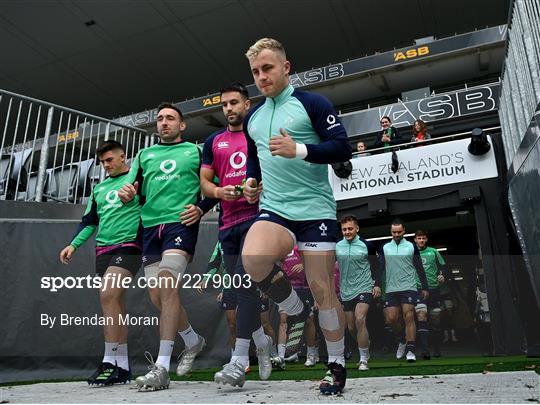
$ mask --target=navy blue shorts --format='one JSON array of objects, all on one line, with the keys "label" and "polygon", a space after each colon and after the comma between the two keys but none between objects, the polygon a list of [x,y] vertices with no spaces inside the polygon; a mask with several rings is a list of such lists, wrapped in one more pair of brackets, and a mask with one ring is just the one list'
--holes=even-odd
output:
[{"label": "navy blue shorts", "polygon": [[253,222],[254,221],[250,220],[220,231],[218,237],[221,244],[223,255],[223,259],[227,273],[232,276],[236,274],[242,275],[246,274],[242,264],[241,253],[246,235]]},{"label": "navy blue shorts", "polygon": [[362,303],[370,305],[373,299],[373,297],[372,293],[361,293],[358,295],[351,300],[343,301],[343,303],[344,311],[349,312],[354,312],[357,304]]},{"label": "navy blue shorts", "polygon": [[279,224],[289,230],[296,240],[299,250],[324,251],[335,250],[335,245],[339,238],[339,231],[336,219],[326,219],[299,221],[295,221],[287,219],[273,212],[266,210],[261,211],[254,221],[267,221]]},{"label": "navy blue shorts", "polygon": [[103,277],[108,268],[112,266],[119,267],[129,271],[134,276],[136,275],[141,266],[141,251],[140,247],[130,246],[119,246],[119,247],[96,256],[96,274]]},{"label": "navy blue shorts", "polygon": [[237,301],[236,292],[230,288],[228,288],[223,290],[222,299],[222,300],[219,304],[221,309],[224,310],[236,310],[237,306]]},{"label": "navy blue shorts", "polygon": [[417,290],[410,290],[406,291],[403,291],[387,293],[385,299],[383,306],[384,308],[391,307],[401,307],[402,304],[409,304],[415,306],[420,302],[419,296]]},{"label": "navy blue shorts", "polygon": [[420,302],[421,303],[426,305],[428,309],[439,308],[441,307],[440,292],[439,288],[436,288],[432,289],[428,289],[429,295],[427,299],[426,300],[422,299],[421,294],[421,290],[418,291],[419,300]]},{"label": "navy blue shorts", "polygon": [[197,240],[199,227],[198,223],[190,226],[186,226],[178,222],[158,225],[152,227],[144,228],[143,233],[143,256],[142,260],[145,266],[161,261],[161,256],[164,251],[170,249],[177,249],[182,250],[194,256]]}]

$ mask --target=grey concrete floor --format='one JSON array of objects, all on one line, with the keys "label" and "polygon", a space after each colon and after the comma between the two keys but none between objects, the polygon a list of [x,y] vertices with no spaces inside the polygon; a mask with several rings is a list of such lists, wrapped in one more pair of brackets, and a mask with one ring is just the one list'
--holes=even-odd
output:
[{"label": "grey concrete floor", "polygon": [[319,395],[317,381],[248,381],[243,388],[234,388],[227,386],[221,386],[208,382],[179,382],[173,381],[168,390],[139,392],[133,385],[119,385],[111,387],[89,387],[81,382],[53,383],[44,383],[29,385],[0,387],[0,403],[75,403],[336,403],[524,403],[540,403],[540,376],[533,371],[478,374],[468,374],[433,376],[356,378],[348,379],[344,395],[330,397]]}]

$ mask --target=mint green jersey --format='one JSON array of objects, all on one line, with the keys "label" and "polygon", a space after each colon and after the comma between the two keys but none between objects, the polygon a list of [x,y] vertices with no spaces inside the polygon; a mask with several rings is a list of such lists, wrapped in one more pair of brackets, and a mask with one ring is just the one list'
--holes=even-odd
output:
[{"label": "mint green jersey", "polygon": [[78,230],[75,236],[70,244],[76,248],[78,248],[90,238],[97,229],[96,242],[97,246],[110,246],[126,242],[130,242],[137,241],[138,232],[140,223],[140,206],[138,202],[139,197],[137,196],[134,204],[126,205],[122,204],[118,196],[118,190],[125,184],[127,184],[129,179],[128,172],[113,177],[109,177],[102,182],[93,187],[86,209]]},{"label": "mint green jersey", "polygon": [[347,301],[353,299],[361,293],[372,293],[374,282],[372,276],[372,272],[370,258],[374,258],[376,254],[375,250],[371,243],[364,240],[357,235],[350,243],[344,238],[336,244],[336,259],[339,265],[340,273],[340,294],[343,301]]},{"label": "mint green jersey", "polygon": [[385,288],[386,293],[409,291],[416,291],[416,273],[419,277],[424,290],[427,289],[427,282],[418,249],[416,245],[403,238],[398,245],[393,239],[391,241],[383,245],[380,254],[381,271],[385,271],[385,279],[386,283]]},{"label": "mint green jersey", "polygon": [[[431,289],[439,287],[439,283],[437,278],[439,274],[442,274],[442,269],[440,268],[446,264],[443,258],[437,249],[430,247],[426,247],[423,249],[419,249],[426,276],[428,283],[428,287]],[[419,279],[417,276],[417,287],[420,288],[421,284]]]},{"label": "mint green jersey", "polygon": [[179,214],[185,210],[185,206],[189,204],[195,204],[199,201],[200,191],[199,169],[200,165],[200,150],[195,144],[183,141],[178,143],[164,144],[160,143],[141,150],[133,161],[129,176],[129,183],[139,182],[140,203],[142,204],[141,215],[142,223],[145,228],[163,224],[180,222]]},{"label": "mint green jersey", "polygon": [[[350,159],[350,147],[345,130],[329,102],[321,96],[297,90],[290,85],[274,98],[266,98],[265,102],[254,108],[246,118],[244,128],[248,141],[248,154],[252,160],[253,152],[250,143],[255,146],[263,184],[263,191],[260,197],[260,209],[270,211],[290,220],[298,221],[336,218],[336,204],[328,177],[328,163]],[[305,144],[309,155],[304,159],[290,159],[279,156],[272,156],[269,147],[270,136],[279,136],[282,127],[296,143]],[[251,165],[248,159],[248,176],[251,172]]]}]

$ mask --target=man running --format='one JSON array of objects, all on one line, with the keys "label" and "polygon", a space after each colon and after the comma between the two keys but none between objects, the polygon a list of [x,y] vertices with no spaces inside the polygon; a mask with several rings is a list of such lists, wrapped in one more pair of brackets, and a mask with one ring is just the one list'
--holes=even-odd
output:
[{"label": "man running", "polygon": [[342,392],[346,379],[343,334],[345,322],[343,311],[335,292],[331,277],[335,261],[335,245],[337,238],[336,204],[328,179],[328,164],[346,161],[351,158],[352,151],[344,128],[329,101],[321,96],[297,90],[289,83],[290,63],[280,42],[264,37],[250,47],[246,54],[257,87],[266,99],[248,114],[244,127],[248,141],[248,179],[244,188],[244,194],[249,202],[255,203],[260,196],[260,213],[246,236],[242,257],[246,271],[265,293],[288,315],[290,334],[303,329],[310,310],[300,299],[276,263],[285,258],[296,242],[303,258],[307,280],[319,308],[319,322],[326,340],[329,356],[328,373],[319,386],[322,394],[336,394]]},{"label": "man running", "polygon": [[[381,273],[385,270],[385,290],[384,313],[386,321],[390,326],[399,342],[395,358],[401,359],[405,353],[408,362],[415,362],[416,330],[414,315],[414,308],[420,301],[417,290],[415,274],[417,274],[421,283],[421,298],[426,300],[429,296],[426,277],[419,251],[416,245],[404,239],[405,229],[402,219],[395,219],[391,225],[392,240],[383,245],[379,252],[379,264]],[[400,315],[402,315],[405,325],[405,337],[403,334]]]},{"label": "man running", "polygon": [[369,370],[368,361],[370,357],[369,350],[369,336],[366,324],[366,318],[371,303],[374,298],[378,298],[381,294],[381,279],[377,264],[376,251],[373,245],[358,235],[359,227],[357,218],[353,216],[346,216],[340,220],[343,239],[336,246],[336,255],[340,270],[340,292],[343,303],[347,324],[350,334],[354,337],[354,328],[357,332],[357,341],[360,357],[359,370],[364,371]]},{"label": "man running", "polygon": [[[144,229],[143,242],[143,263],[151,301],[160,312],[160,339],[159,352],[156,362],[148,355],[151,366],[147,374],[136,379],[138,387],[152,390],[168,388],[170,381],[168,373],[176,334],[180,334],[185,344],[185,350],[178,364],[177,371],[178,376],[184,375],[191,370],[196,355],[201,352],[206,341],[192,329],[179,297],[179,286],[187,265],[194,255],[200,217],[217,202],[209,200],[200,200],[199,172],[201,157],[200,149],[194,144],[182,140],[182,133],[186,127],[181,111],[173,104],[163,103],[158,107],[157,126],[160,142],[139,152],[133,162],[127,182],[120,190],[118,194],[124,204],[128,206],[141,204],[141,218]],[[138,202],[134,199],[139,196]]]},{"label": "man running", "polygon": [[[422,353],[423,358],[427,360],[431,357],[429,349],[429,324],[431,324],[433,331],[432,339],[433,343],[435,357],[440,357],[440,347],[442,338],[441,329],[441,305],[439,285],[443,284],[447,278],[446,262],[437,249],[427,246],[428,238],[426,231],[420,229],[415,232],[415,242],[419,250],[428,283],[429,296],[427,300],[422,300],[416,307],[418,326],[417,334]],[[421,288],[421,283],[417,276],[417,288]]]},{"label": "man running", "polygon": [[[221,201],[221,211],[219,221],[219,240],[221,244],[226,271],[233,278],[237,277],[238,282],[231,283],[237,300],[236,317],[236,337],[233,354],[230,361],[214,377],[215,382],[241,387],[245,382],[245,371],[249,364],[249,349],[252,336],[256,345],[259,365],[259,375],[262,380],[268,379],[272,369],[270,358],[273,343],[271,337],[265,335],[260,316],[261,300],[256,286],[245,273],[240,256],[246,234],[258,212],[258,207],[247,202],[241,193],[242,182],[245,178],[247,157],[247,144],[243,129],[243,123],[250,106],[249,95],[244,86],[238,82],[220,90],[222,109],[228,124],[226,128],[211,135],[205,142],[203,150],[203,163],[201,169],[201,188],[204,195]],[[214,177],[218,177],[219,185],[214,184]]]},{"label": "man running", "polygon": [[112,140],[107,140],[97,150],[97,156],[108,176],[105,180],[93,187],[87,207],[78,229],[72,241],[60,253],[60,261],[67,266],[76,250],[88,240],[97,229],[96,240],[96,274],[102,277],[103,286],[100,290],[100,299],[103,315],[107,319],[112,319],[112,324],[105,323],[104,330],[105,351],[103,359],[96,371],[88,380],[88,384],[109,385],[116,383],[125,383],[131,380],[131,371],[129,366],[127,341],[128,327],[120,322],[120,317],[125,315],[125,292],[123,279],[133,279],[141,265],[140,214],[140,205],[124,206],[119,200],[117,191],[128,179],[129,168],[126,164],[124,145]]}]

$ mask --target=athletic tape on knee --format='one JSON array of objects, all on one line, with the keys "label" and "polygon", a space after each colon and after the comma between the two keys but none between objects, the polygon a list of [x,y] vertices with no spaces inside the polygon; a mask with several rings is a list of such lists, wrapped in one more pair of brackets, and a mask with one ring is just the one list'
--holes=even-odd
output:
[{"label": "athletic tape on knee", "polygon": [[427,311],[427,305],[422,303],[420,303],[415,306],[415,310],[416,312]]},{"label": "athletic tape on knee", "polygon": [[338,315],[336,309],[332,307],[331,309],[325,310],[319,309],[319,324],[321,328],[330,331],[334,331],[339,329],[339,322]]},{"label": "athletic tape on knee", "polygon": [[159,264],[159,271],[167,271],[174,275],[177,279],[181,277],[184,273],[188,263],[186,257],[180,254],[168,253],[170,254],[164,254],[160,263]]},{"label": "athletic tape on knee", "polygon": [[156,262],[144,267],[144,271],[145,277],[146,279],[153,278],[157,278],[157,276],[159,272],[159,263]]}]

